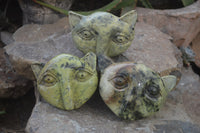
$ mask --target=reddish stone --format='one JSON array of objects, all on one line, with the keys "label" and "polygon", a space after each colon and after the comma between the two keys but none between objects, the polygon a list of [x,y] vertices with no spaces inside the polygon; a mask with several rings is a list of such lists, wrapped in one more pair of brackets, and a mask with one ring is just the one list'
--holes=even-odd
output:
[{"label": "reddish stone", "polygon": [[138,13],[138,21],[140,22],[144,22],[152,25],[158,28],[163,32],[173,37],[173,42],[178,46],[188,46],[195,37],[200,30],[200,1],[198,1],[193,4],[189,6],[183,8],[177,9],[161,10],[142,8],[138,8],[136,9]]}]

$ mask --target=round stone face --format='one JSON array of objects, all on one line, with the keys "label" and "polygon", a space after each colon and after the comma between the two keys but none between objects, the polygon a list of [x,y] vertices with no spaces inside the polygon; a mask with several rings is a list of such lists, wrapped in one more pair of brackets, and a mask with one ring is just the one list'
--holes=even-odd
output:
[{"label": "round stone face", "polygon": [[64,54],[56,56],[45,65],[40,72],[37,79],[37,87],[40,93],[45,100],[52,105],[61,109],[68,110],[76,109],[80,107],[92,96],[96,89],[98,84],[98,78],[96,70],[96,55],[92,53],[90,53],[81,58],[79,58],[75,56]]},{"label": "round stone face", "polygon": [[166,98],[168,92],[161,77],[156,73],[152,70],[141,64],[136,64],[128,62],[124,62],[126,63],[113,64],[106,68],[101,78],[100,83],[100,94],[106,105],[118,116],[124,119],[134,120],[149,116],[155,112],[159,111]]}]

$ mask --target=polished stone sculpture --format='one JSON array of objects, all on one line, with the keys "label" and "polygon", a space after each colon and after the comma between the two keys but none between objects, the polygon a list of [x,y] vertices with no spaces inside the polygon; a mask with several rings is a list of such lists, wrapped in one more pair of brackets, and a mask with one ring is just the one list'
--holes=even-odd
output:
[{"label": "polished stone sculpture", "polygon": [[122,53],[127,50],[127,49],[131,44],[134,38],[134,28],[136,23],[137,17],[137,12],[133,10],[129,12],[120,17],[118,17],[106,12],[97,12],[92,14],[88,16],[84,16],[73,12],[69,12],[69,21],[72,31],[72,36],[75,43],[78,49],[85,53],[92,51],[98,55],[100,54],[104,54],[111,57],[114,56],[118,55]]},{"label": "polished stone sculpture", "polygon": [[[96,89],[98,84],[98,79],[97,70],[101,73],[100,78],[99,91],[102,98],[106,105],[118,116],[123,119],[130,120],[137,120],[151,115],[160,110],[166,99],[169,92],[175,87],[177,79],[175,76],[171,75],[160,76],[161,74],[155,72],[144,65],[131,62],[114,63],[109,57],[118,55],[124,52],[130,45],[134,37],[134,28],[137,17],[136,11],[130,11],[121,17],[117,17],[109,13],[103,12],[99,12],[86,16],[81,15],[73,12],[69,12],[69,19],[72,30],[72,36],[77,48],[87,54],[82,59],[75,56],[64,54],[59,55],[50,60],[45,66],[38,64],[31,65],[37,80],[37,87],[41,95],[48,103],[61,109],[68,110],[76,109],[80,107],[92,96]],[[97,62],[98,66],[96,70],[96,54],[98,58]]]},{"label": "polished stone sculpture", "polygon": [[47,102],[56,107],[61,109],[68,110],[76,109],[80,107],[92,96],[96,89],[98,84],[98,78],[96,68],[96,55],[91,52],[87,54],[82,58],[79,58],[75,56],[64,54],[59,55],[50,60],[45,66],[41,64],[34,64],[32,65],[32,69],[36,77],[37,81],[37,87],[41,95]]},{"label": "polished stone sculpture", "polygon": [[[171,75],[160,77],[159,74],[142,64],[137,64],[130,62],[126,62],[122,63],[115,63],[110,65],[104,70],[100,80],[100,94],[106,105],[118,116],[123,119],[132,120],[140,119],[151,115],[159,110],[165,101],[169,92],[175,87],[176,83],[176,77]],[[106,65],[109,62],[104,61]]]}]

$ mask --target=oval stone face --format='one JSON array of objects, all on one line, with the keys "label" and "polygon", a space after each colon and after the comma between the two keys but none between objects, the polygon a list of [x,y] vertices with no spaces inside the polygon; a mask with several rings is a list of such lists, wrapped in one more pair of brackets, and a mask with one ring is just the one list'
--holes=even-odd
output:
[{"label": "oval stone face", "polygon": [[[169,91],[166,86],[164,81],[159,75],[149,68],[141,64],[136,64],[129,62],[113,64],[106,68],[100,80],[100,94],[105,103],[115,114],[121,118],[126,119],[133,120],[138,119],[149,116],[155,112],[159,111],[164,102]],[[168,77],[165,77],[164,80],[168,80]],[[175,83],[177,81],[174,81],[174,85]]]},{"label": "oval stone face", "polygon": [[98,82],[98,78],[96,70],[96,55],[92,53],[89,53],[80,59],[78,57],[70,55],[64,54],[59,55],[55,57],[46,64],[42,69],[38,75],[37,82],[37,87],[41,95],[46,101],[52,105],[61,109],[69,110],[76,109],[80,107],[92,96],[95,91],[97,87]]}]

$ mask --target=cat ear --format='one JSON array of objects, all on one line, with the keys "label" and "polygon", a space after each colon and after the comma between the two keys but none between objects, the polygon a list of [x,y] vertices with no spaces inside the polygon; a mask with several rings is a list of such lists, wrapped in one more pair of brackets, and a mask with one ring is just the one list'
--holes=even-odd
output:
[{"label": "cat ear", "polygon": [[137,16],[137,12],[134,10],[128,12],[127,13],[120,17],[120,21],[121,20],[131,25],[132,26],[134,26],[136,24]]},{"label": "cat ear", "polygon": [[165,76],[161,77],[164,83],[165,87],[168,91],[168,92],[172,90],[176,85],[177,78],[175,77],[177,76],[169,75],[167,76]]},{"label": "cat ear", "polygon": [[80,21],[84,16],[80,14],[70,11],[69,12],[68,16],[69,14],[69,23],[72,30]]},{"label": "cat ear", "polygon": [[114,64],[114,63],[111,58],[108,57],[102,54],[100,55],[98,55],[97,58],[98,62],[97,60],[98,64],[98,68],[102,74],[104,71],[109,65]]},{"label": "cat ear", "polygon": [[93,71],[96,71],[96,54],[92,53],[94,52],[90,52],[88,53],[83,57],[80,59],[85,62],[91,67]]},{"label": "cat ear", "polygon": [[36,78],[37,79],[41,71],[45,64],[41,63],[34,63],[36,64],[32,64],[31,67],[34,74]]}]

